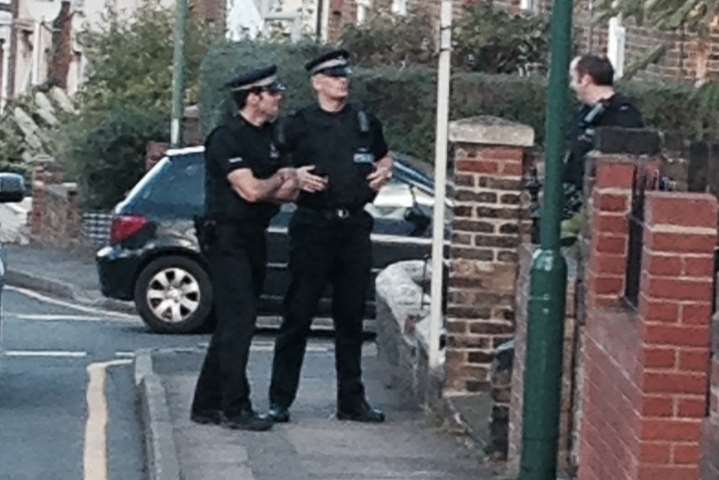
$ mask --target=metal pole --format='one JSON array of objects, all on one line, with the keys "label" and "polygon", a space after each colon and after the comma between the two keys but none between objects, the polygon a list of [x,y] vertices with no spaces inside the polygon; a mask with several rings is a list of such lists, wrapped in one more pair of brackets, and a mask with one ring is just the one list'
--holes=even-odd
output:
[{"label": "metal pole", "polygon": [[184,113],[184,70],[185,66],[184,57],[184,45],[186,29],[188,9],[187,0],[176,0],[176,13],[174,37],[173,75],[172,92],[171,138],[171,144],[174,148],[181,146],[182,142],[181,135],[182,120]]},{"label": "metal pole", "polygon": [[524,379],[523,426],[520,480],[556,480],[561,382],[563,337],[565,312],[567,266],[560,250],[560,225],[563,199],[562,178],[565,125],[568,102],[568,75],[571,47],[572,0],[555,0],[552,13],[551,48],[551,59],[546,122],[546,168],[541,229],[540,233],[541,245],[534,255],[531,273],[527,342]]},{"label": "metal pole", "polygon": [[442,309],[444,236],[447,157],[450,77],[452,2],[447,0],[443,0],[441,6],[439,67],[438,73],[435,157],[435,185],[434,192],[431,293],[429,343],[429,365],[431,369],[440,365],[439,352],[440,334],[443,324]]}]

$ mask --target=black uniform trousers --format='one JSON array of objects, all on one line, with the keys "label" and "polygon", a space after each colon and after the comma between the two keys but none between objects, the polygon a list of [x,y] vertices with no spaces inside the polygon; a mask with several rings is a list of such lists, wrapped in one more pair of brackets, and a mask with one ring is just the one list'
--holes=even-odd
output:
[{"label": "black uniform trousers", "polygon": [[208,261],[213,288],[213,305],[217,323],[197,382],[192,409],[193,413],[211,410],[221,410],[229,417],[252,408],[250,397],[250,388],[246,373],[249,352],[256,322],[258,303],[265,275],[266,263],[266,241],[264,228],[225,223],[216,226],[216,234],[204,253]]},{"label": "black uniform trousers", "polygon": [[373,221],[370,215],[362,210],[345,219],[333,218],[320,212],[300,207],[295,213],[290,223],[290,249],[289,266],[291,278],[284,305],[284,317],[275,344],[271,383],[269,395],[271,403],[288,408],[295,399],[309,332],[320,298],[328,283],[332,285],[332,313],[335,330],[335,365],[337,377],[338,406],[347,411],[357,408],[364,397],[364,389],[361,378],[362,326],[365,310],[365,303],[370,282],[372,257],[370,236]]}]

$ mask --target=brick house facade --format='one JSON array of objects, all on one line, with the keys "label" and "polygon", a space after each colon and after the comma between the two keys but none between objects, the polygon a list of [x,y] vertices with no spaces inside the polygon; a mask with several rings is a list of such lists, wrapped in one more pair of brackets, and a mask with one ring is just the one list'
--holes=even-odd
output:
[{"label": "brick house facade", "polygon": [[[664,79],[681,80],[693,80],[696,74],[696,64],[695,60],[696,46],[692,35],[680,32],[673,33],[661,32],[651,28],[639,27],[628,22],[623,25],[625,29],[624,63],[625,67],[643,58],[661,44],[666,46],[665,53],[657,63],[649,65],[638,77],[652,80]],[[332,0],[329,21],[330,40],[337,40],[343,27],[358,21],[358,9],[367,4],[372,11],[381,10],[411,12],[423,9],[438,19],[440,2],[427,0]],[[574,35],[575,45],[578,52],[606,53],[609,36],[609,28],[607,24],[595,24],[590,19],[597,13],[592,11],[593,0],[579,0],[574,3]],[[527,12],[532,14],[547,15],[551,13],[552,0],[494,0],[494,4],[502,7],[514,13]],[[719,73],[719,29],[712,38],[709,52],[708,73],[713,74]],[[455,19],[461,14],[462,7],[470,2],[463,0],[453,0]]]}]

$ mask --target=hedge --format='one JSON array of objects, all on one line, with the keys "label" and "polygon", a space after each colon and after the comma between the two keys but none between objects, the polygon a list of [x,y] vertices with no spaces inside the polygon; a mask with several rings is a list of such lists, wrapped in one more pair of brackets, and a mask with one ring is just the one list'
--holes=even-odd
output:
[{"label": "hedge", "polygon": [[[362,103],[383,121],[388,142],[394,150],[401,151],[429,161],[433,158],[435,129],[436,70],[420,67],[402,68],[357,69],[353,78],[352,99]],[[293,110],[314,100],[303,64],[324,48],[312,43],[288,44],[240,42],[219,46],[209,52],[201,67],[200,99],[201,123],[205,135],[221,118],[229,104],[227,91],[221,85],[235,74],[260,65],[275,63],[280,66],[280,75],[289,88],[286,107]],[[527,124],[535,129],[538,145],[543,143],[546,94],[546,79],[536,76],[524,77],[475,73],[457,73],[452,76],[450,115],[452,120],[478,115],[493,115]],[[691,86],[671,83],[651,83],[634,81],[620,86],[621,90],[635,100],[643,113],[647,124],[662,131],[676,133],[688,139],[704,138],[719,130],[719,111],[705,107]]]}]

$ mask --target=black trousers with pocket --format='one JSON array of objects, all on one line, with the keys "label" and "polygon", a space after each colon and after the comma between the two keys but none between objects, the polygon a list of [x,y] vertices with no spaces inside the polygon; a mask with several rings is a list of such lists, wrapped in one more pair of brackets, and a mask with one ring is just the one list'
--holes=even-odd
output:
[{"label": "black trousers with pocket", "polygon": [[252,408],[250,397],[250,388],[246,372],[249,353],[256,322],[259,296],[262,290],[266,268],[266,241],[264,228],[245,225],[220,224],[215,229],[216,233],[204,252],[208,262],[213,289],[213,305],[217,323],[196,386],[192,407],[193,413],[220,409],[229,417]]},{"label": "black trousers with pocket", "polygon": [[332,288],[332,314],[335,330],[335,365],[337,377],[338,406],[344,410],[351,410],[364,399],[364,389],[361,377],[362,329],[366,300],[371,279],[372,256],[370,235],[373,222],[371,216],[362,210],[345,219],[333,218],[305,208],[298,208],[290,223],[290,251],[289,255],[290,284],[285,298],[283,321],[275,343],[272,376],[269,394],[271,403],[289,408],[296,396],[309,332],[322,294],[329,282]]}]

